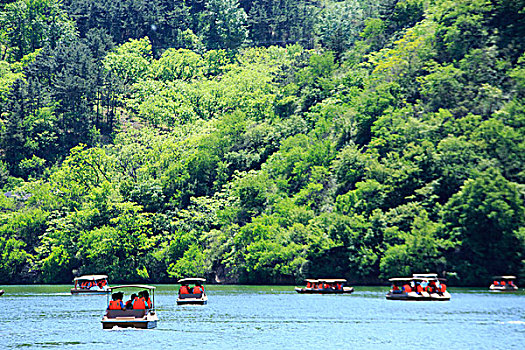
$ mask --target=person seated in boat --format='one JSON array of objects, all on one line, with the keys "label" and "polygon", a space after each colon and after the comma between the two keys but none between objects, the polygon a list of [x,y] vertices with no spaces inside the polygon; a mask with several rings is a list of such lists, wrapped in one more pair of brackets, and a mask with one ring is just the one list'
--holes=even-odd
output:
[{"label": "person seated in boat", "polygon": [[394,285],[393,283],[392,288],[393,293],[400,293],[400,289],[395,283]]},{"label": "person seated in boat", "polygon": [[125,307],[128,311],[129,310],[133,309],[133,302],[137,297],[138,296],[134,293],[133,293],[130,298],[130,300],[129,300],[125,303]]},{"label": "person seated in boat", "polygon": [[150,308],[151,310],[152,304],[151,300],[149,296],[149,292],[146,290],[145,289],[142,293],[146,306],[149,310]]},{"label": "person seated in boat", "polygon": [[495,281],[497,280],[493,281],[493,285],[495,286],[499,286],[499,281]]},{"label": "person seated in boat", "polygon": [[307,288],[312,288],[312,283],[311,282],[307,282],[306,287]]},{"label": "person seated in boat", "polygon": [[426,292],[430,294],[434,293],[435,289],[435,286],[434,281],[430,281],[429,283],[428,281],[427,287],[425,289]]},{"label": "person seated in boat", "polygon": [[447,288],[446,284],[442,283],[441,282],[439,291],[440,295],[442,295],[446,292],[446,288]]},{"label": "person seated in boat", "polygon": [[508,285],[512,287],[516,287],[515,286],[512,280],[509,280]]},{"label": "person seated in boat", "polygon": [[504,287],[506,286],[506,282],[505,281],[501,281],[500,284],[503,288]]},{"label": "person seated in boat", "polygon": [[134,299],[133,304],[133,309],[146,309],[146,303],[143,294],[142,290],[141,292],[138,293],[138,297]]},{"label": "person seated in boat", "polygon": [[343,290],[343,286],[342,283],[337,283],[336,285],[336,289],[340,291]]},{"label": "person seated in boat", "polygon": [[421,296],[422,291],[423,293],[424,287],[420,284],[422,283],[416,283],[416,290],[417,294],[420,294]]},{"label": "person seated in boat", "polygon": [[412,289],[410,285],[408,284],[404,284],[402,288],[403,292],[408,293],[412,292]]},{"label": "person seated in boat", "polygon": [[108,309],[113,310],[120,310],[124,309],[124,305],[122,301],[123,295],[123,293],[122,292],[112,293],[112,299],[109,304]]},{"label": "person seated in boat", "polygon": [[179,295],[184,294],[190,294],[190,291],[188,285],[185,283],[183,283],[179,289]]},{"label": "person seated in boat", "polygon": [[199,294],[204,293],[204,289],[201,284],[197,282],[195,286],[193,288],[192,293],[195,294]]}]

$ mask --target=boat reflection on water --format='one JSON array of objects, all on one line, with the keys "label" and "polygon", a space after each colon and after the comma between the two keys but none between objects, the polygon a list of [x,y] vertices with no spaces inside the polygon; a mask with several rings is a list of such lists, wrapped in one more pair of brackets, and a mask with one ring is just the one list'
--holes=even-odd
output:
[{"label": "boat reflection on water", "polygon": [[413,274],[413,277],[390,278],[389,280],[392,284],[391,290],[386,295],[386,299],[391,300],[416,301],[448,301],[451,297],[450,293],[446,290],[445,279],[438,278],[437,274]]}]

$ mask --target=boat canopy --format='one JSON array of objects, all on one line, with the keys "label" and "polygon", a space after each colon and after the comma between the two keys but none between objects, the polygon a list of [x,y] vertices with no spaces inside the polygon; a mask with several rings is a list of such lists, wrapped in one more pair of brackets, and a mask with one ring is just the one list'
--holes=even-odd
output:
[{"label": "boat canopy", "polygon": [[422,275],[417,275],[417,277],[408,277],[390,278],[389,281],[392,282],[400,282],[407,281],[405,282],[414,281],[418,281],[433,280],[446,281],[446,279],[442,278],[438,278],[437,275],[433,276],[429,276],[425,277]]},{"label": "boat canopy", "polygon": [[315,283],[323,282],[328,283],[345,283],[348,281],[345,279],[305,279],[306,282]]},{"label": "boat canopy", "polygon": [[436,278],[439,276],[435,273],[429,273],[427,274],[413,274],[412,276],[415,278]]},{"label": "boat canopy", "polygon": [[409,277],[402,277],[398,278],[390,278],[389,281],[394,282],[396,282],[411,281],[415,278]]},{"label": "boat canopy", "polygon": [[512,276],[508,275],[510,276],[495,276],[492,278],[497,279],[504,279],[508,280],[512,279],[516,279],[516,276]]},{"label": "boat canopy", "polygon": [[203,283],[201,282],[206,282],[206,279],[204,278],[185,278],[178,280],[178,283],[194,283],[198,282]]},{"label": "boat canopy", "polygon": [[112,290],[124,288],[135,288],[153,290],[157,288],[155,286],[141,285],[119,285],[121,286],[117,286],[109,287],[108,290],[112,291]]},{"label": "boat canopy", "polygon": [[74,278],[74,281],[85,280],[101,280],[106,279],[109,277],[106,275],[85,275],[83,276],[82,276]]}]

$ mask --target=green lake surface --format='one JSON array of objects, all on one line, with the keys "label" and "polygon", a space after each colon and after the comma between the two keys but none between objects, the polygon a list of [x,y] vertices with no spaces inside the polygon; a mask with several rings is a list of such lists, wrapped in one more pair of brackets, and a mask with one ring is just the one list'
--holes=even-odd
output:
[{"label": "green lake surface", "polygon": [[415,302],[389,301],[384,298],[389,287],[357,287],[352,295],[299,295],[289,286],[207,286],[209,300],[206,306],[176,306],[178,285],[157,285],[155,300],[159,321],[157,329],[147,330],[124,329],[103,330],[100,322],[107,304],[106,295],[72,296],[67,285],[33,285],[28,286],[0,286],[6,293],[0,297],[0,349],[50,348],[55,349],[173,349],[183,348],[222,349],[435,349],[525,349],[525,295],[523,291],[509,294],[493,293],[483,289],[449,288],[453,298],[448,302]]}]

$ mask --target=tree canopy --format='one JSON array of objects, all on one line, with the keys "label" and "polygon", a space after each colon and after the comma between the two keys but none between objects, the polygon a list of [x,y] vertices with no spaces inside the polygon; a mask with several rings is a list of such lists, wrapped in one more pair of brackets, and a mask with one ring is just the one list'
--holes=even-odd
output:
[{"label": "tree canopy", "polygon": [[525,1],[496,0],[438,0],[252,1],[240,0],[133,1],[19,0],[0,3],[0,283],[37,282],[68,282],[79,274],[106,273],[114,282],[166,282],[194,274],[225,283],[294,283],[306,277],[344,277],[356,283],[376,283],[387,278],[421,272],[437,272],[459,285],[486,285],[492,275],[517,274],[525,278],[525,173],[523,169],[525,153]]}]

